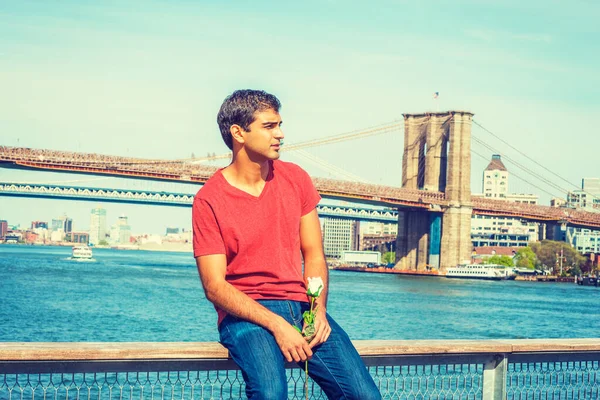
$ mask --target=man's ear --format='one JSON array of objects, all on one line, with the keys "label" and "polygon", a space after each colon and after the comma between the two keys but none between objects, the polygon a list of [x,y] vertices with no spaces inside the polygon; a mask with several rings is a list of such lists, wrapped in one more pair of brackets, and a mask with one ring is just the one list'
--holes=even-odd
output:
[{"label": "man's ear", "polygon": [[236,143],[243,144],[245,141],[245,135],[244,137],[245,131],[238,125],[235,124],[230,127],[230,131],[233,141],[238,142]]}]

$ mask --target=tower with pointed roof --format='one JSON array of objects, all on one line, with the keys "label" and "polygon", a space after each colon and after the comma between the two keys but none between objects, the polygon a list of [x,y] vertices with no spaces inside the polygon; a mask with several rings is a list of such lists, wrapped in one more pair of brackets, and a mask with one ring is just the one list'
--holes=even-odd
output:
[{"label": "tower with pointed roof", "polygon": [[483,193],[485,198],[500,199],[505,199],[508,193],[508,172],[499,155],[495,154],[483,173]]}]

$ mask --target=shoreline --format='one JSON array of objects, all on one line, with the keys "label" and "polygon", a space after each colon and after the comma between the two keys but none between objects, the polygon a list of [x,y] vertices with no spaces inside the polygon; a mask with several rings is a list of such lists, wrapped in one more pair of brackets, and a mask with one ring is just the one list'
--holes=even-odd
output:
[{"label": "shoreline", "polygon": [[[145,251],[168,252],[193,253],[191,244],[174,243],[170,246],[166,246],[155,244],[134,245],[128,246],[93,246],[92,249],[107,249],[129,251]],[[0,243],[0,246],[5,245],[10,245],[24,247],[71,247],[81,245],[81,243],[27,243]]]}]

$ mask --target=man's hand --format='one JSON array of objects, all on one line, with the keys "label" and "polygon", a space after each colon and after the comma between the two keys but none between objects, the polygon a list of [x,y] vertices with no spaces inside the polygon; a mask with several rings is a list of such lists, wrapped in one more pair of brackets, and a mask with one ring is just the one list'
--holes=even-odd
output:
[{"label": "man's hand", "polygon": [[302,335],[290,324],[282,318],[277,327],[272,332],[279,347],[283,355],[288,362],[296,361],[295,362],[305,361],[311,358],[313,354],[311,348]]},{"label": "man's hand", "polygon": [[326,311],[323,307],[319,306],[316,310],[315,323],[314,321],[315,329],[315,334],[310,338],[306,338],[310,340],[310,344],[309,346],[311,349],[320,344],[324,343],[329,337],[331,332],[331,328],[327,320],[326,315]]}]

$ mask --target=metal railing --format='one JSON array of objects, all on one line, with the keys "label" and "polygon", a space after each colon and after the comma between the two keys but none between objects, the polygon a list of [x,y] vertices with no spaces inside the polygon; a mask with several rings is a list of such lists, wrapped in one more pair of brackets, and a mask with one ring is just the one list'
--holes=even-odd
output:
[{"label": "metal railing", "polygon": [[[553,339],[547,340],[481,341],[354,341],[384,399],[454,399],[477,400],[600,399],[600,339]],[[83,400],[142,399],[245,399],[243,378],[236,365],[228,358],[226,350],[216,343],[0,343],[0,400],[49,399]],[[304,399],[304,371],[290,364],[288,371],[288,399]],[[326,399],[317,385],[309,379],[309,399]]]}]

